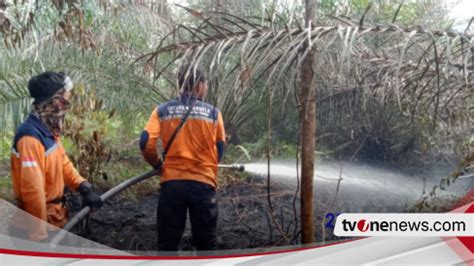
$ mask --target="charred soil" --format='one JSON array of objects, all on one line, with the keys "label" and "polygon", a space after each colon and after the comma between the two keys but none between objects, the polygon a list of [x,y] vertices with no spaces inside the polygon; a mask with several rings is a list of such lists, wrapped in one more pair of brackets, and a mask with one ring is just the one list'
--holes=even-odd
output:
[{"label": "charred soil", "polygon": [[[270,210],[267,195],[267,184],[261,180],[251,179],[236,181],[219,188],[217,194],[219,210],[218,229],[218,249],[240,249],[269,247],[293,245],[299,243],[299,228],[295,228],[295,222],[299,225],[299,214],[295,214],[294,209],[299,210],[299,197],[295,197],[295,189],[280,183],[273,183],[270,191],[273,213]],[[150,251],[157,250],[156,215],[159,190],[153,195],[149,195],[130,200],[119,197],[111,199],[101,209],[90,215],[86,221],[76,227],[74,231],[84,237],[116,249],[131,251]],[[189,219],[180,246],[180,250],[194,250],[193,246]],[[322,229],[321,225],[326,209],[321,205],[321,211],[316,212],[315,221],[318,240],[321,241]],[[333,241],[337,239],[329,228],[326,233],[326,241]],[[286,237],[281,236],[283,232]]]}]

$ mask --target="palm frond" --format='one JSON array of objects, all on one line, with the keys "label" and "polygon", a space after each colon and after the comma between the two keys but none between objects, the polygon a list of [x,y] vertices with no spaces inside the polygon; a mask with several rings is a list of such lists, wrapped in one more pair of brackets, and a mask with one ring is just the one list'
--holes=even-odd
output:
[{"label": "palm frond", "polygon": [[[184,26],[175,27],[174,32],[178,37],[170,44],[161,44],[152,52],[141,56],[140,60],[159,60],[165,56],[174,56],[177,62],[184,60],[192,62],[203,61],[207,55],[210,76],[221,80],[212,82],[219,85],[212,91],[222,96],[214,97],[217,105],[223,109],[225,115],[240,122],[242,120],[234,112],[250,94],[262,99],[269,93],[282,94],[286,98],[298,89],[291,80],[298,80],[296,69],[300,68],[301,60],[311,49],[316,48],[315,63],[315,75],[318,82],[318,94],[324,98],[328,95],[340,95],[338,87],[344,91],[350,87],[361,88],[363,95],[370,95],[386,105],[395,98],[401,115],[416,117],[418,112],[431,118],[432,125],[436,126],[440,117],[450,109],[450,104],[458,97],[465,97],[472,88],[473,61],[468,59],[473,57],[472,50],[474,39],[470,34],[452,31],[429,30],[421,27],[402,27],[395,24],[379,25],[371,25],[366,22],[360,23],[338,24],[331,26],[312,26],[308,28],[292,28],[288,25],[282,25],[280,29],[274,24],[267,26],[258,25],[244,19],[223,13],[218,13],[227,23],[224,34],[221,27],[218,31],[207,13],[184,8],[191,14],[211,26],[205,34],[190,27],[183,31]],[[261,79],[267,80],[263,87],[272,87],[271,92],[264,89],[256,90]],[[228,57],[239,63],[233,68],[225,67]],[[381,46],[373,42],[379,39],[384,40]],[[160,69],[157,73],[164,73],[172,68]],[[329,111],[338,113],[342,110],[332,109]],[[311,45],[304,47],[306,39]],[[452,87],[454,81],[457,85]],[[406,40],[400,43],[400,39]]]}]

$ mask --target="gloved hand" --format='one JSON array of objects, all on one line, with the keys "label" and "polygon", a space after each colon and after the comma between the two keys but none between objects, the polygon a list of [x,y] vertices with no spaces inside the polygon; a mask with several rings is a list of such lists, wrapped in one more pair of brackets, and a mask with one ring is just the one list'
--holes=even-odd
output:
[{"label": "gloved hand", "polygon": [[82,197],[82,207],[88,206],[92,208],[92,209],[96,209],[101,207],[103,203],[102,200],[98,194],[92,191],[92,185],[88,182],[84,182],[79,185],[78,190]]}]

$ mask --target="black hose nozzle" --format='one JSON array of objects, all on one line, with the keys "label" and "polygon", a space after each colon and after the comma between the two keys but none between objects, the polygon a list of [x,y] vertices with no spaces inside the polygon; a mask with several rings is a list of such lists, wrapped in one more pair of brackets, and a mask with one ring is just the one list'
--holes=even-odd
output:
[{"label": "black hose nozzle", "polygon": [[224,168],[228,169],[242,172],[245,171],[245,165],[241,164],[233,164],[229,165],[219,164],[218,167],[220,168]]}]

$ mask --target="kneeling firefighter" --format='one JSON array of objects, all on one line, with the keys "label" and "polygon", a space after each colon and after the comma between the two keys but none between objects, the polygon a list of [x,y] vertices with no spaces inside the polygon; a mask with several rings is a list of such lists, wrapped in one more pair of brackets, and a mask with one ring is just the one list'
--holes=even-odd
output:
[{"label": "kneeling firefighter", "polygon": [[30,79],[28,86],[29,93],[34,99],[33,110],[17,131],[13,143],[13,150],[11,158],[11,168],[14,194],[18,203],[18,207],[45,222],[39,222],[29,221],[17,222],[10,227],[19,234],[24,233],[29,240],[38,241],[47,241],[51,238],[54,227],[47,226],[47,222],[60,228],[67,224],[68,212],[64,204],[64,185],[81,193],[83,200],[83,204],[92,208],[99,208],[102,204],[101,198],[91,190],[91,184],[79,174],[69,159],[61,142],[60,137],[63,131],[65,115],[71,107],[70,99],[73,86],[72,82],[68,76],[61,72],[45,72]]},{"label": "kneeling firefighter", "polygon": [[[208,91],[207,79],[203,71],[193,65],[185,65],[180,68],[178,75],[178,83],[181,89],[181,96],[164,103],[154,109],[148,122],[141,136],[140,147],[146,161],[156,169],[162,169],[162,174],[160,180],[161,188],[157,213],[158,239],[158,249],[172,251],[177,250],[185,227],[187,212],[189,210],[193,241],[197,250],[214,250],[217,246],[216,230],[218,210],[215,196],[217,183],[217,171],[218,163],[223,155],[225,138],[224,122],[220,111],[214,106],[203,101]],[[159,137],[164,148],[163,157],[163,164],[158,155],[156,144]]]}]

